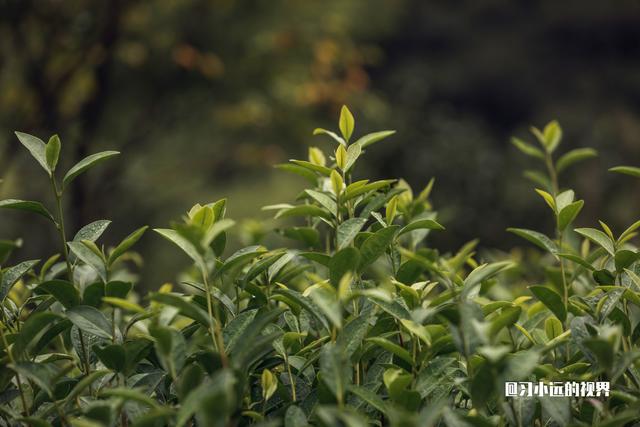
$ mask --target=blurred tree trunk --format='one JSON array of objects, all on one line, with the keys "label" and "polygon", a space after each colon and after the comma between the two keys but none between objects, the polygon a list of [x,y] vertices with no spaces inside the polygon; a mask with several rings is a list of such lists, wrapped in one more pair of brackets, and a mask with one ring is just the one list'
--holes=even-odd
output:
[{"label": "blurred tree trunk", "polygon": [[[79,117],[80,131],[75,142],[75,161],[78,161],[90,154],[89,147],[98,134],[99,126],[106,106],[111,85],[111,70],[114,60],[116,44],[120,35],[120,27],[122,12],[122,0],[112,0],[107,2],[104,16],[102,20],[103,25],[94,44],[100,47],[104,54],[104,59],[94,68],[94,77],[96,85],[92,98],[84,105]],[[72,188],[71,195],[71,202],[74,206],[71,222],[74,229],[78,229],[91,220],[92,207],[86,202],[90,199],[100,201],[100,197],[91,197],[89,193],[91,189],[86,180],[77,180]]]}]

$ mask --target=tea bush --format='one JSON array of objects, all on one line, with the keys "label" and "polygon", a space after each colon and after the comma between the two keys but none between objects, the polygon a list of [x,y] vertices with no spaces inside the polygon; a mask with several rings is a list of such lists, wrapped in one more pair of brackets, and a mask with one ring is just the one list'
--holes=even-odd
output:
[{"label": "tea bush", "polygon": [[[640,348],[640,255],[634,241],[640,221],[617,235],[602,221],[599,228],[572,228],[584,202],[558,181],[562,171],[597,154],[591,149],[578,149],[556,157],[563,133],[556,122],[532,131],[538,145],[514,138],[513,143],[543,167],[526,173],[549,208],[555,235],[519,228],[508,229],[539,247],[545,253],[535,264],[543,279],[525,284],[519,262],[506,258],[481,260],[473,240],[454,253],[442,253],[426,244],[431,232],[445,232],[429,200],[434,180],[418,192],[401,180],[372,181],[358,177],[355,169],[366,151],[395,132],[381,131],[355,138],[353,114],[342,108],[338,132],[318,128],[314,132],[332,143],[331,153],[312,147],[307,158],[276,166],[309,183],[291,202],[264,207],[284,222],[278,232],[292,244],[285,248],[269,248],[256,244],[230,253],[224,249],[234,221],[226,217],[226,200],[196,205],[170,227],[153,230],[190,259],[194,265],[179,275],[179,285],[166,284],[145,296],[134,293],[139,257],[132,249],[148,228],[140,227],[111,249],[99,243],[110,222],[101,219],[71,233],[65,226],[64,193],[78,176],[119,153],[111,151],[90,155],[59,178],[60,139],[55,135],[46,143],[22,132],[16,135],[46,174],[56,206],[50,210],[41,202],[11,199],[0,202],[0,207],[36,214],[53,225],[59,236],[61,252],[43,260],[28,260],[6,267],[7,260],[21,242],[4,241],[0,243],[2,319],[0,384],[1,426],[239,426],[251,424],[293,427],[312,425],[473,426],[585,425],[622,426],[637,420],[640,412]],[[504,381],[611,381],[611,396],[579,398],[539,396],[505,398]],[[639,168],[619,167],[612,170],[640,177]]]}]

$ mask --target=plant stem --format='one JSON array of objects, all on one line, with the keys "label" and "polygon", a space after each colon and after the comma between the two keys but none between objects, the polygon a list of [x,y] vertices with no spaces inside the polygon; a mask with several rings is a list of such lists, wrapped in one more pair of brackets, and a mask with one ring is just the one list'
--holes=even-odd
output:
[{"label": "plant stem", "polygon": [[73,276],[73,272],[71,264],[69,258],[69,254],[67,244],[66,234],[64,222],[64,216],[62,204],[62,195],[57,186],[55,179],[52,174],[51,180],[52,188],[54,196],[56,201],[57,215],[57,221],[56,225],[62,245],[63,252],[66,264],[67,270],[67,274],[70,282],[73,283],[74,281]]},{"label": "plant stem", "polygon": [[205,290],[207,298],[207,306],[210,326],[209,329],[214,347],[218,349],[223,367],[228,367],[228,360],[224,346],[224,340],[222,335],[221,322],[218,307],[218,305],[213,303],[213,298],[209,287],[208,278],[208,273],[205,268],[200,272],[202,273]]},{"label": "plant stem", "polygon": [[296,390],[295,382],[294,378],[292,374],[291,367],[288,358],[288,357],[285,353],[285,363],[287,368],[289,379],[291,384],[291,388],[292,400],[295,403],[297,401]]},{"label": "plant stem", "polygon": [[[546,153],[545,161],[551,182],[554,200],[555,200],[559,192],[559,185],[558,176],[550,152]],[[565,312],[568,313],[569,286],[566,279],[564,260],[563,258],[559,257],[559,262],[562,281],[563,293],[563,304],[565,308]],[[563,232],[560,228],[559,217],[559,213],[556,206],[556,234],[558,242],[558,250],[562,252],[563,240]],[[568,342],[565,346],[565,360],[568,361],[570,357],[570,352],[569,345]],[[565,322],[565,330],[569,330],[569,320],[567,315]]]},{"label": "plant stem", "polygon": [[[51,180],[52,190],[56,201],[57,217],[57,221],[56,225],[61,242],[67,269],[67,274],[69,282],[74,285],[74,275],[72,266],[70,261],[64,222],[64,213],[62,203],[62,192],[58,189],[54,175],[52,173]],[[90,374],[90,364],[89,357],[86,350],[84,336],[82,330],[78,329],[80,342],[82,350],[82,357],[84,360],[85,367],[84,367],[86,376]]]},{"label": "plant stem", "polygon": [[[551,182],[554,199],[556,198],[559,192],[559,187],[558,176],[550,153],[546,152],[545,161]],[[563,300],[565,311],[568,311],[568,298],[569,290],[565,275],[565,267],[563,258],[559,258],[560,269],[563,287]],[[563,241],[563,232],[560,230],[558,212],[556,212],[556,231],[558,242],[559,250],[562,251]],[[565,327],[568,327],[568,321],[565,322]]]}]

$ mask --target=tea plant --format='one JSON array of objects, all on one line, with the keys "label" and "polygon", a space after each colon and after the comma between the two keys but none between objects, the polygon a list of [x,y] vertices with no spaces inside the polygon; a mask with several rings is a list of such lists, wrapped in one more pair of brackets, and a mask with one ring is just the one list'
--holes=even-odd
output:
[{"label": "tea plant", "polygon": [[[147,230],[140,227],[113,249],[97,243],[110,221],[100,220],[81,228],[70,241],[64,223],[64,191],[79,174],[118,153],[97,153],[75,165],[60,181],[55,174],[62,143],[55,135],[46,143],[30,135],[16,134],[47,174],[56,206],[52,214],[40,201],[2,200],[0,207],[35,213],[52,223],[60,239],[60,251],[42,263],[32,259],[1,270],[2,327],[0,389],[2,425],[69,426],[239,426],[253,424],[293,427],[347,425],[433,426],[624,425],[638,418],[640,390],[639,360],[640,254],[633,244],[640,220],[617,237],[603,221],[600,229],[571,228],[585,203],[560,185],[559,176],[570,165],[596,155],[592,149],[578,149],[554,159],[563,132],[556,122],[533,132],[541,148],[515,138],[514,143],[522,152],[539,160],[545,171],[527,173],[541,188],[537,190],[552,211],[554,236],[519,228],[509,229],[549,253],[543,261],[544,281],[524,288],[511,259],[482,262],[473,240],[454,253],[441,253],[427,243],[431,232],[445,232],[430,201],[433,179],[418,193],[402,180],[367,181],[356,174],[359,161],[374,144],[394,136],[391,130],[354,137],[355,121],[349,109],[342,107],[337,132],[319,128],[313,133],[328,140],[328,148],[311,147],[306,160],[294,160],[276,167],[304,179],[309,186],[292,201],[264,207],[283,223],[276,231],[288,244],[284,247],[247,246],[232,253],[226,250],[227,235],[235,223],[226,216],[226,200],[194,205],[179,222],[153,230],[192,260],[192,266],[180,274],[178,284],[166,284],[144,296],[133,293],[135,255],[129,251]],[[504,398],[504,381],[587,381],[611,381],[609,398],[527,397]],[[17,243],[1,241],[0,260],[4,266]]]}]

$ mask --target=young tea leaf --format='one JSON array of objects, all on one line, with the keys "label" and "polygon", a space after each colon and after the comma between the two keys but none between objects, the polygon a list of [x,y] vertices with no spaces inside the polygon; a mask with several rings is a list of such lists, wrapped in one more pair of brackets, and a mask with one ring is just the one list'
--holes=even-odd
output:
[{"label": "young tea leaf", "polygon": [[563,302],[562,297],[553,290],[547,287],[538,285],[536,286],[530,286],[529,290],[563,323],[566,319],[567,313]]},{"label": "young tea leaf", "polygon": [[63,179],[63,188],[69,185],[77,176],[98,164],[121,153],[114,151],[105,151],[99,153],[93,154],[86,157],[80,161],[69,170],[66,174]]},{"label": "young tea leaf", "polygon": [[48,165],[46,155],[46,146],[44,142],[40,139],[32,135],[16,131],[15,133],[17,137],[20,142],[30,153],[33,157],[42,167],[49,175],[51,175],[51,171]]},{"label": "young tea leaf", "polygon": [[61,143],[60,139],[57,135],[53,135],[50,139],[46,145],[45,150],[45,154],[47,166],[48,170],[52,173],[54,172],[58,163],[61,147]]},{"label": "young tea leaf", "polygon": [[346,106],[342,106],[340,114],[339,123],[339,127],[343,137],[346,142],[348,142],[353,132],[355,124],[354,118],[351,112]]},{"label": "young tea leaf", "polygon": [[13,199],[8,199],[0,201],[0,208],[20,210],[37,214],[46,218],[51,221],[55,223],[55,221],[52,214],[46,209],[42,203],[34,201],[30,201]]},{"label": "young tea leaf", "polygon": [[640,168],[638,167],[626,166],[618,166],[616,167],[610,168],[609,171],[628,175],[638,178],[640,178]]},{"label": "young tea leaf", "polygon": [[148,226],[143,226],[132,233],[122,240],[114,250],[110,254],[107,261],[107,265],[112,265],[115,261],[129,249],[139,240],[148,228]]}]

